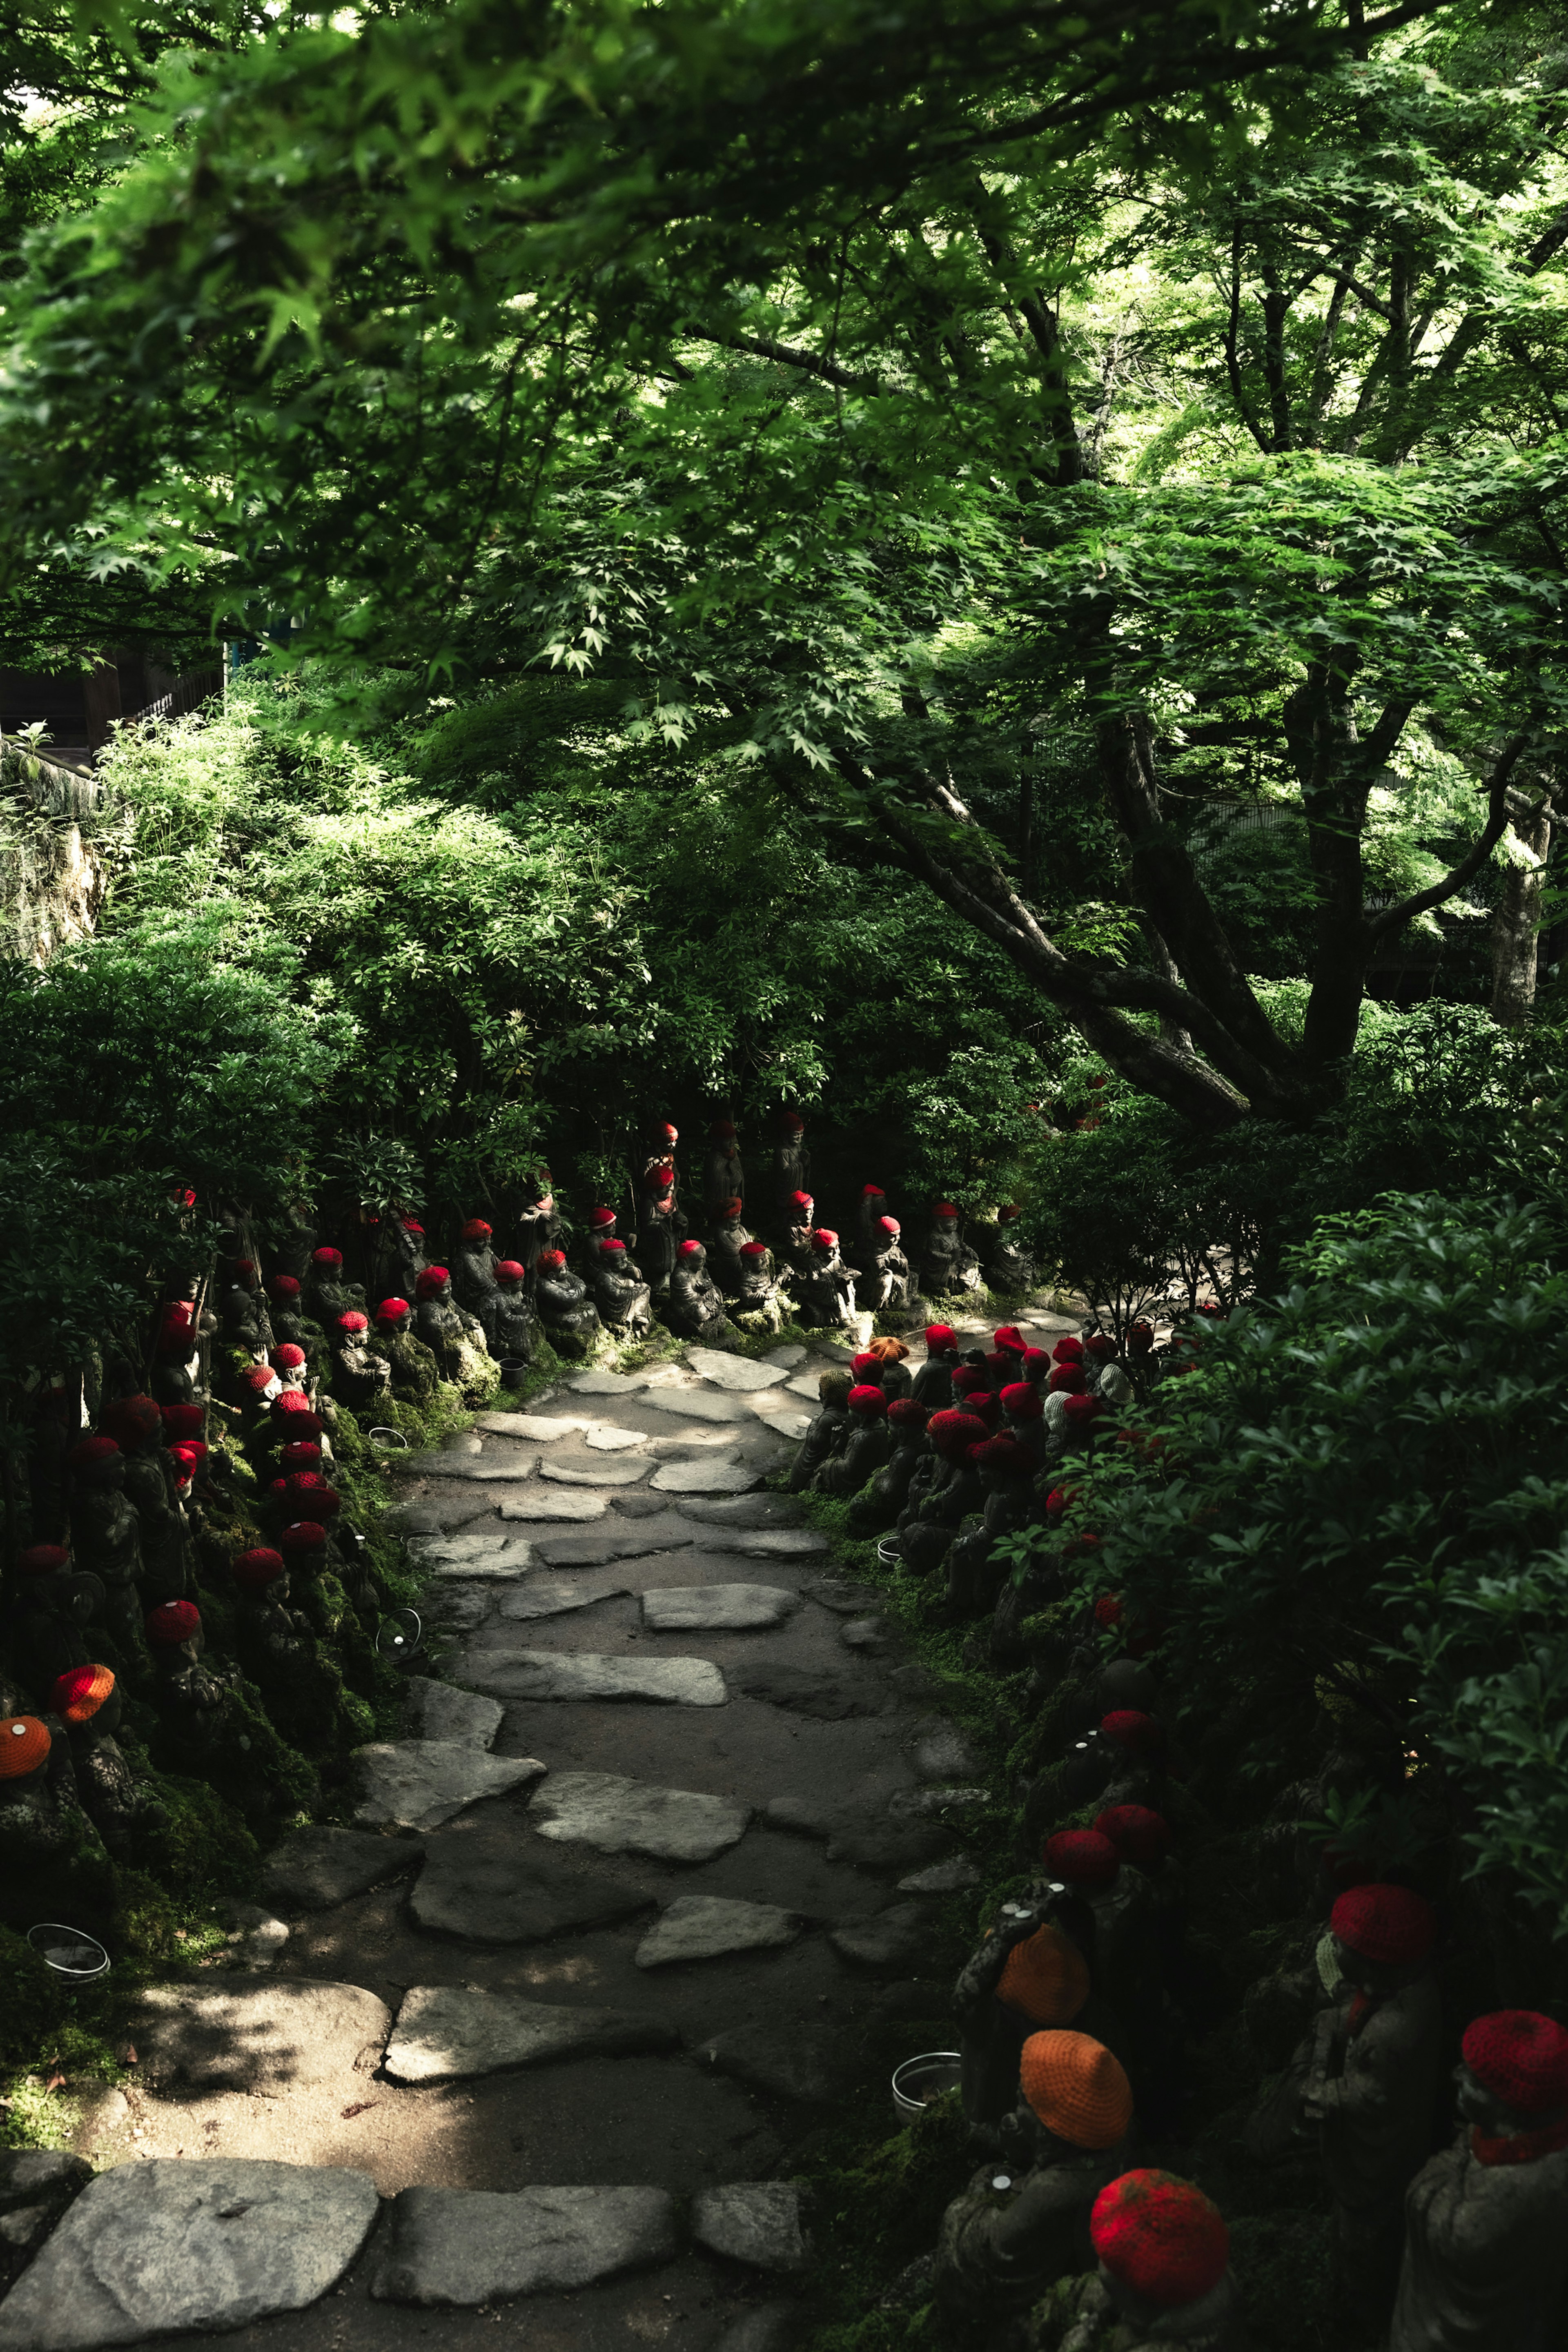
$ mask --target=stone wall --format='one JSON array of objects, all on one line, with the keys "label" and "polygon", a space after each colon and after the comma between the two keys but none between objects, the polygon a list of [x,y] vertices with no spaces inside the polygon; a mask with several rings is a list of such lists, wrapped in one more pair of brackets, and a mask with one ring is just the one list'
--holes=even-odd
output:
[{"label": "stone wall", "polygon": [[92,935],[115,856],[127,839],[131,823],[130,808],[102,782],[86,772],[26,751],[13,740],[0,744],[0,953],[42,965],[59,949]]}]

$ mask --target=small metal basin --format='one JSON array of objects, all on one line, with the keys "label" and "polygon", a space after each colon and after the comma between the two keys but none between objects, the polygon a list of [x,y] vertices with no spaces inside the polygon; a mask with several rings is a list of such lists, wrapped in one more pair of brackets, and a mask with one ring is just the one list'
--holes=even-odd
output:
[{"label": "small metal basin", "polygon": [[961,2054],[955,2051],[921,2053],[900,2063],[890,2079],[894,2113],[900,2125],[907,2126],[918,2117],[931,2101],[947,2090],[958,2087],[961,2077]]},{"label": "small metal basin", "polygon": [[379,1654],[398,1664],[407,1664],[420,1652],[423,1643],[423,1627],[420,1614],[411,1608],[400,1608],[390,1612],[381,1620],[374,1643]]},{"label": "small metal basin", "polygon": [[27,1941],[52,1971],[72,1984],[85,1984],[101,1978],[110,1968],[110,1957],[102,1945],[84,1931],[60,1923],[44,1922],[27,1930]]}]

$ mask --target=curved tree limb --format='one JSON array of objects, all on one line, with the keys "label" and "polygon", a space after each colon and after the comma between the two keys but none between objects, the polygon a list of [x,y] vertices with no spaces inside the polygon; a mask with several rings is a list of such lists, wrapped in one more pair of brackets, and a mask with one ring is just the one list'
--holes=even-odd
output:
[{"label": "curved tree limb", "polygon": [[1466,856],[1436,885],[1412,895],[1368,922],[1369,939],[1375,944],[1425,913],[1450,899],[1478,874],[1500,840],[1509,821],[1508,794],[1510,779],[1530,738],[1521,732],[1510,739],[1499,759],[1489,785],[1489,808],[1487,822],[1479,837]]}]

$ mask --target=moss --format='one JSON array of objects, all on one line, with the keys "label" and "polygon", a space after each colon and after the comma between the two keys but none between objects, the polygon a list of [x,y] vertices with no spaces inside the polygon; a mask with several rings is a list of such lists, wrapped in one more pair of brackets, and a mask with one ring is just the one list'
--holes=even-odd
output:
[{"label": "moss", "polygon": [[[870,2145],[846,2145],[808,2172],[814,2231],[820,2252],[816,2274],[818,2328],[810,2339],[815,2352],[890,2352],[892,2348],[936,2342],[923,2309],[878,2311],[873,2307],[900,2273],[934,2246],[943,2210],[973,2169],[958,2093],[952,2090],[931,2103],[912,2124]],[[856,2102],[858,2114],[864,2114],[864,2098]]]},{"label": "moss", "polygon": [[43,2038],[65,2014],[70,1997],[22,1935],[0,1926],[0,2064],[22,2063],[37,2049]]},{"label": "moss", "polygon": [[205,1898],[219,1893],[239,1893],[251,1885],[259,1860],[259,1848],[240,1816],[205,1782],[181,1775],[148,1773],[149,1783],[169,1817],[167,1829],[151,1833],[144,1858],[160,1881],[185,1902]]}]

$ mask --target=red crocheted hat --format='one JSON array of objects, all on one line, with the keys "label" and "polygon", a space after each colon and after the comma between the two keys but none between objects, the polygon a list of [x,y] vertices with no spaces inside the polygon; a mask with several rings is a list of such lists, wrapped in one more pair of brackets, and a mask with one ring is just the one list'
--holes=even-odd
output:
[{"label": "red crocheted hat", "polygon": [[324,1522],[337,1516],[342,1507],[342,1497],[317,1472],[298,1472],[273,1483],[271,1491],[276,1500],[291,1513],[294,1519]]},{"label": "red crocheted hat", "polygon": [[239,1555],[235,1560],[233,1570],[236,1582],[244,1590],[258,1591],[263,1590],[286,1574],[286,1564],[279,1551],[268,1547],[253,1547]]},{"label": "red crocheted hat", "polygon": [[1098,1831],[1059,1831],[1046,1841],[1041,1859],[1051,1876],[1068,1884],[1097,1887],[1110,1885],[1118,1873],[1120,1856],[1110,1839]]},{"label": "red crocheted hat", "polygon": [[1527,2116],[1568,2107],[1568,2029],[1544,2014],[1521,2009],[1491,2012],[1472,2021],[1462,2040],[1462,2059],[1473,2076],[1499,2100]]},{"label": "red crocheted hat", "polygon": [[470,1218],[465,1222],[460,1230],[460,1236],[464,1241],[476,1242],[487,1240],[491,1236],[492,1229],[489,1223],[479,1218]]},{"label": "red crocheted hat", "polygon": [[879,1374],[884,1359],[871,1353],[869,1349],[857,1352],[852,1358],[851,1369],[858,1376],[862,1376],[868,1370],[874,1370]]},{"label": "red crocheted hat", "polygon": [[739,1255],[743,1258],[753,1259],[765,1257],[768,1254],[766,1244],[757,1241],[752,1241],[741,1246]]},{"label": "red crocheted hat", "polygon": [[111,1670],[100,1664],[89,1664],[70,1668],[57,1678],[49,1700],[49,1709],[68,1724],[81,1725],[93,1718],[115,1689],[115,1677]]},{"label": "red crocheted hat", "polygon": [[1082,1395],[1086,1388],[1086,1376],[1077,1364],[1062,1364],[1057,1366],[1049,1375],[1048,1392],[1052,1394]]},{"label": "red crocheted hat", "polygon": [[176,1647],[190,1639],[202,1629],[199,1612],[194,1604],[182,1599],[163,1602],[148,1613],[145,1620],[147,1638],[156,1647]]},{"label": "red crocheted hat", "polygon": [[100,1434],[87,1437],[72,1447],[68,1458],[73,1467],[89,1468],[121,1456],[121,1449],[113,1437]]},{"label": "red crocheted hat", "polygon": [[877,1220],[877,1228],[888,1240],[897,1240],[901,1234],[901,1226],[899,1221],[889,1216],[884,1215]]},{"label": "red crocheted hat", "polygon": [[963,1459],[970,1444],[984,1441],[988,1433],[984,1423],[973,1412],[947,1410],[933,1413],[927,1426],[927,1433],[936,1450],[950,1461]]},{"label": "red crocheted hat", "polygon": [[299,1279],[285,1274],[272,1277],[267,1286],[274,1299],[281,1303],[287,1303],[298,1299],[300,1295],[301,1286]]},{"label": "red crocheted hat", "polygon": [[376,1309],[376,1319],[379,1324],[398,1324],[407,1319],[411,1313],[410,1302],[399,1297],[389,1297],[379,1304]]},{"label": "red crocheted hat", "polygon": [[734,1123],[727,1119],[719,1119],[712,1122],[710,1129],[710,1139],[715,1141],[729,1141],[734,1139],[736,1133]]},{"label": "red crocheted hat", "polygon": [[1122,1709],[1110,1712],[1101,1718],[1099,1727],[1100,1735],[1144,1759],[1156,1760],[1163,1756],[1164,1746],[1163,1729],[1155,1717],[1141,1710]]},{"label": "red crocheted hat", "polygon": [[1085,1352],[1098,1362],[1112,1360],[1118,1352],[1116,1340],[1110,1335],[1097,1333],[1090,1336],[1085,1343]]},{"label": "red crocheted hat", "polygon": [[25,1549],[19,1556],[16,1564],[18,1571],[25,1575],[55,1573],[66,1569],[69,1565],[70,1555],[68,1547],[52,1544],[40,1544]]},{"label": "red crocheted hat", "polygon": [[596,1247],[601,1256],[612,1259],[625,1256],[627,1253],[625,1242],[613,1237],[598,1241]]},{"label": "red crocheted hat", "polygon": [[295,1435],[305,1433],[300,1426],[307,1418],[315,1421],[310,1399],[302,1390],[285,1390],[272,1399],[269,1410],[272,1418],[281,1425],[292,1428]]},{"label": "red crocheted hat", "polygon": [[258,1400],[265,1398],[268,1391],[278,1384],[278,1375],[270,1365],[247,1367],[240,1376],[240,1384],[247,1389]]},{"label": "red crocheted hat", "polygon": [[1047,1378],[1051,1369],[1051,1360],[1047,1351],[1035,1348],[1026,1349],[1023,1360],[1023,1375],[1026,1381],[1037,1384]]},{"label": "red crocheted hat", "polygon": [[49,1759],[52,1743],[47,1727],[34,1717],[18,1717],[0,1719],[0,1780],[27,1779]]},{"label": "red crocheted hat", "polygon": [[281,1447],[279,1458],[285,1474],[299,1472],[318,1473],[322,1456],[320,1445],[312,1442],[304,1440],[287,1444]]},{"label": "red crocheted hat", "polygon": [[997,1328],[994,1333],[994,1347],[997,1349],[1022,1356],[1026,1350],[1026,1343],[1017,1327],[1006,1326]]},{"label": "red crocheted hat", "polygon": [[679,1245],[678,1256],[689,1258],[700,1255],[706,1255],[702,1244],[695,1239],[687,1239]]},{"label": "red crocheted hat", "polygon": [[836,1231],[824,1227],[820,1227],[814,1230],[811,1235],[811,1245],[822,1254],[829,1254],[837,1247],[838,1236]]},{"label": "red crocheted hat", "polygon": [[1080,1362],[1084,1352],[1081,1341],[1074,1337],[1067,1336],[1058,1340],[1051,1352],[1053,1362],[1059,1364]]},{"label": "red crocheted hat", "polygon": [[805,1123],[803,1118],[797,1113],[792,1110],[784,1110],[779,1113],[779,1123],[781,1127],[793,1132],[803,1131]]},{"label": "red crocheted hat", "polygon": [[139,1394],[114,1399],[104,1406],[100,1417],[103,1431],[117,1440],[122,1447],[135,1446],[159,1433],[161,1426],[160,1408],[151,1397]]},{"label": "red crocheted hat", "polygon": [[341,1314],[337,1318],[337,1328],[345,1333],[356,1336],[368,1328],[368,1318],[363,1311],[353,1309]]},{"label": "red crocheted hat", "polygon": [[955,1392],[963,1395],[989,1391],[989,1381],[986,1374],[980,1367],[963,1363],[954,1370],[952,1375],[952,1384]]},{"label": "red crocheted hat", "polygon": [[416,1277],[416,1298],[422,1301],[434,1297],[449,1280],[449,1271],[443,1266],[431,1265],[426,1268]]},{"label": "red crocheted hat", "polygon": [[889,1404],[888,1417],[894,1425],[902,1428],[913,1428],[924,1432],[928,1423],[928,1409],[912,1398],[898,1398]]},{"label": "red crocheted hat", "polygon": [[964,1399],[964,1410],[983,1419],[988,1433],[995,1433],[1002,1420],[1002,1408],[1000,1399],[991,1389],[984,1387],[966,1395]]},{"label": "red crocheted hat", "polygon": [[1010,1222],[1021,1216],[1022,1211],[1018,1205],[1010,1203],[999,1206],[996,1213],[999,1223]]},{"label": "red crocheted hat", "polygon": [[971,1448],[970,1458],[982,1467],[1016,1478],[1032,1477],[1036,1465],[1032,1457],[1011,1433],[1004,1432]]},{"label": "red crocheted hat", "polygon": [[402,1217],[400,1221],[404,1231],[423,1239],[426,1230],[423,1225],[411,1218]]},{"label": "red crocheted hat", "polygon": [[327,1539],[325,1528],[315,1519],[302,1519],[285,1526],[279,1535],[279,1548],[283,1553],[303,1552],[324,1549]]},{"label": "red crocheted hat", "polygon": [[[1104,1629],[1110,1629],[1122,1622],[1123,1606],[1120,1594],[1107,1593],[1098,1597],[1094,1604],[1094,1616],[1097,1624]],[[1049,1508],[1052,1496],[1047,1504]]]},{"label": "red crocheted hat", "polygon": [[723,1202],[721,1213],[721,1216],[728,1221],[735,1221],[741,1217],[743,1203],[739,1197],[731,1197]]},{"label": "red crocheted hat", "polygon": [[1105,1409],[1103,1400],[1098,1396],[1074,1393],[1067,1397],[1064,1406],[1064,1420],[1068,1425],[1080,1426],[1088,1424],[1101,1416]]},{"label": "red crocheted hat", "polygon": [[342,1252],[334,1248],[325,1246],[315,1249],[311,1255],[311,1264],[325,1270],[334,1270],[342,1267],[343,1260]]},{"label": "red crocheted hat", "polygon": [[939,1202],[933,1208],[931,1214],[938,1219],[956,1219],[959,1213],[957,1207],[952,1203],[946,1202]]},{"label": "red crocheted hat", "polygon": [[654,1121],[649,1132],[654,1141],[672,1146],[679,1139],[679,1129],[669,1121]]},{"label": "red crocheted hat", "polygon": [[1094,1828],[1112,1843],[1122,1859],[1141,1866],[1152,1866],[1163,1861],[1170,1846],[1170,1831],[1167,1822],[1157,1812],[1140,1805],[1122,1805],[1105,1810],[1096,1817]]},{"label": "red crocheted hat", "polygon": [[885,1189],[874,1181],[863,1184],[861,1195],[862,1200],[885,1197]]},{"label": "red crocheted hat", "polygon": [[1036,1389],[1026,1382],[1011,1382],[1000,1391],[1000,1402],[1005,1412],[1015,1420],[1032,1420],[1040,1418],[1043,1413],[1043,1402]]},{"label": "red crocheted hat", "polygon": [[863,1384],[850,1388],[847,1402],[849,1410],[865,1418],[873,1419],[885,1417],[888,1408],[888,1400],[879,1387]]},{"label": "red crocheted hat", "polygon": [[924,1328],[924,1340],[930,1354],[942,1353],[957,1349],[957,1335],[951,1327],[941,1324],[933,1324]]},{"label": "red crocheted hat", "polygon": [[[797,1191],[790,1195],[788,1205],[795,1210],[809,1213],[815,1204],[813,1196],[804,1192]],[[804,1216],[796,1221],[805,1222]]]},{"label": "red crocheted hat", "polygon": [[166,1440],[199,1436],[205,1425],[205,1415],[203,1406],[193,1403],[178,1403],[161,1407],[161,1416]]},{"label": "red crocheted hat", "polygon": [[1142,2168],[1125,2173],[1100,2191],[1090,2212],[1090,2234],[1094,2251],[1108,2272],[1147,2302],[1167,2311],[1198,2301],[1216,2287],[1228,2267],[1229,2232],[1218,2210],[1195,2185],[1158,2169]]},{"label": "red crocheted hat", "polygon": [[[540,1266],[551,1272],[555,1272],[565,1265],[565,1254],[558,1248],[552,1248],[541,1252],[538,1262]],[[421,1288],[420,1296],[430,1295]]]},{"label": "red crocheted hat", "polygon": [[276,1367],[295,1371],[302,1368],[307,1361],[306,1351],[297,1344],[285,1342],[273,1349],[273,1362]]},{"label": "red crocheted hat", "polygon": [[590,1231],[596,1232],[614,1225],[616,1221],[616,1213],[606,1206],[597,1206],[590,1212],[588,1222]]},{"label": "red crocheted hat", "polygon": [[494,1271],[497,1282],[510,1286],[521,1282],[525,1276],[525,1267],[521,1262],[506,1259],[499,1260]]},{"label": "red crocheted hat", "polygon": [[1336,1939],[1361,1958],[1381,1965],[1409,1966],[1426,1958],[1436,1942],[1438,1924],[1436,1911],[1422,1895],[1400,1885],[1370,1882],[1352,1888],[1338,1898],[1331,1914],[1330,1927]]},{"label": "red crocheted hat", "polygon": [[659,1196],[670,1192],[673,1186],[673,1171],[668,1166],[646,1171],[643,1181],[645,1191],[651,1195]]}]

